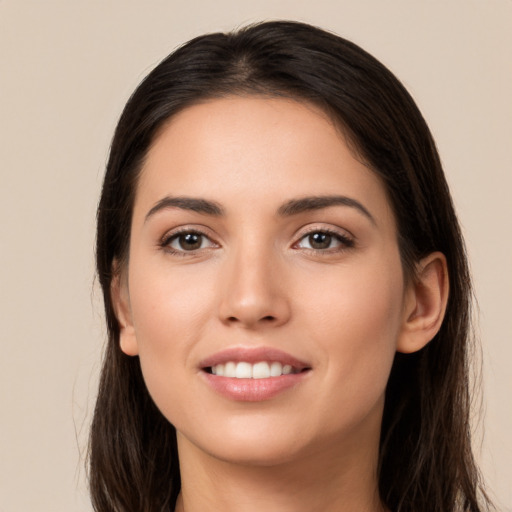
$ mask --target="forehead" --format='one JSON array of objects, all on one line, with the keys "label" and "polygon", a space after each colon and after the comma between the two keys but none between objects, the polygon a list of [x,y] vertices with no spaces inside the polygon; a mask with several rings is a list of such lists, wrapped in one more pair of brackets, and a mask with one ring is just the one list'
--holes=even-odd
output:
[{"label": "forehead", "polygon": [[148,153],[140,178],[136,203],[144,202],[146,208],[166,195],[190,195],[221,200],[234,204],[238,198],[247,204],[276,205],[290,197],[332,194],[336,193],[355,196],[372,204],[382,212],[389,207],[381,179],[353,154],[341,130],[324,111],[312,104],[289,99],[248,96],[213,99],[187,108],[171,118],[160,131]]}]

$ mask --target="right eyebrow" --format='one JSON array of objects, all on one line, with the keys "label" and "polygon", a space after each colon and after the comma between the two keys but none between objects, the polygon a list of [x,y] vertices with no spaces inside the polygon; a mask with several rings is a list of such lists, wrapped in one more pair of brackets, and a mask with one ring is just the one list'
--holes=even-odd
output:
[{"label": "right eyebrow", "polygon": [[346,206],[354,209],[370,220],[372,224],[377,225],[375,219],[366,207],[362,203],[355,199],[350,197],[337,195],[332,195],[328,196],[317,196],[305,197],[288,201],[279,208],[278,213],[281,216],[290,216],[313,210],[318,210],[334,206]]},{"label": "right eyebrow", "polygon": [[166,196],[155,204],[148,212],[145,217],[145,222],[147,222],[149,218],[158,212],[165,209],[176,208],[192,211],[206,215],[219,216],[224,216],[224,209],[216,202],[208,200],[184,196],[174,197],[170,196]]}]

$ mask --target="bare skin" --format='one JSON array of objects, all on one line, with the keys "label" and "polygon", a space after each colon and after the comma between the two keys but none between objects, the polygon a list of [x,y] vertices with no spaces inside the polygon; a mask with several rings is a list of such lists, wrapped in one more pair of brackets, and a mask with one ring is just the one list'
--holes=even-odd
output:
[{"label": "bare skin", "polygon": [[[381,180],[352,154],[341,133],[324,113],[310,105],[290,100],[255,97],[235,97],[209,101],[185,109],[165,126],[151,148],[138,185],[133,216],[129,263],[111,290],[121,328],[121,349],[128,355],[139,356],[147,388],[158,407],[176,428],[183,489],[175,509],[179,512],[314,512],[381,512],[385,510],[378,497],[377,462],[385,388],[396,351],[411,352],[421,349],[435,335],[442,321],[448,292],[446,266],[443,255],[434,252],[419,263],[416,281],[404,281],[394,217]],[[279,350],[305,363],[295,384],[271,396],[225,394],[210,383],[223,379],[201,363],[225,350],[251,350],[266,347]]]},{"label": "bare skin", "polygon": [[358,448],[338,453],[328,452],[316,453],[303,459],[275,466],[235,466],[230,463],[196,452],[193,446],[189,446],[186,439],[179,440],[187,455],[182,461],[181,466],[183,486],[176,508],[176,512],[215,512],[220,510],[228,512],[242,510],[246,512],[258,512],[262,510],[270,512],[352,511],[371,512],[382,512],[386,510],[381,504],[375,485],[376,469],[374,465],[375,446],[368,447],[364,453]]}]

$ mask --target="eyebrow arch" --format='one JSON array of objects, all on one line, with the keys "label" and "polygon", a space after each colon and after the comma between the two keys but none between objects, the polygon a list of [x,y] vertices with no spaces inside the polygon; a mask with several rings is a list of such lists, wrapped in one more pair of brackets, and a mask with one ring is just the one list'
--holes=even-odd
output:
[{"label": "eyebrow arch", "polygon": [[213,201],[183,196],[178,197],[166,196],[155,204],[146,215],[145,222],[153,215],[162,210],[170,208],[177,208],[192,211],[206,215],[219,216],[224,215],[224,210],[219,204]]},{"label": "eyebrow arch", "polygon": [[330,195],[328,196],[313,196],[290,200],[281,206],[278,210],[278,214],[281,216],[291,216],[308,211],[317,210],[339,205],[354,208],[360,212],[372,222],[372,224],[376,225],[376,221],[369,211],[357,200],[346,196],[334,195]]}]

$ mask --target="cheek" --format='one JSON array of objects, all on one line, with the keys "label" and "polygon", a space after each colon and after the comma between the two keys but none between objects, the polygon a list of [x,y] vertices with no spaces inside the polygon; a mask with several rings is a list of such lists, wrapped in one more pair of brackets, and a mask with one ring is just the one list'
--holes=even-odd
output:
[{"label": "cheek", "polygon": [[308,323],[307,331],[313,333],[321,358],[320,363],[326,367],[326,374],[329,384],[326,389],[338,389],[344,392],[334,393],[330,399],[334,402],[341,401],[337,406],[347,406],[347,400],[362,411],[378,400],[384,392],[395,353],[397,341],[401,327],[403,296],[403,284],[400,266],[391,267],[377,264],[356,268],[351,268],[349,272],[340,272],[338,276],[325,281],[326,286],[309,295],[308,301],[304,303],[302,314]]},{"label": "cheek", "polygon": [[[134,265],[138,270],[131,275],[130,288],[131,304],[141,366],[147,387],[154,400],[164,413],[175,403],[179,403],[180,398],[186,398],[186,386],[181,385],[195,370],[192,359],[193,348],[203,336],[211,309],[211,294],[204,287],[205,280],[200,276],[193,276],[186,272],[170,273],[164,268],[148,271]],[[202,283],[203,289],[197,289]]]},{"label": "cheek", "polygon": [[330,269],[323,273],[319,273],[303,284],[298,292],[303,311],[300,313],[308,315],[311,321],[315,319],[319,330],[327,329],[331,331],[327,339],[350,339],[359,332],[374,333],[364,343],[371,343],[374,338],[388,337],[392,332],[396,332],[400,322],[403,303],[403,278],[400,264],[391,265],[383,261],[370,262],[362,261],[360,265],[354,265],[334,271]]},{"label": "cheek", "polygon": [[205,311],[210,308],[211,300],[210,294],[204,285],[210,281],[191,267],[179,272],[170,272],[164,265],[154,266],[158,268],[146,270],[142,269],[132,275],[130,283],[130,294],[133,317],[139,343],[141,350],[174,351],[187,342],[192,338],[200,335],[199,330],[203,323]]}]

